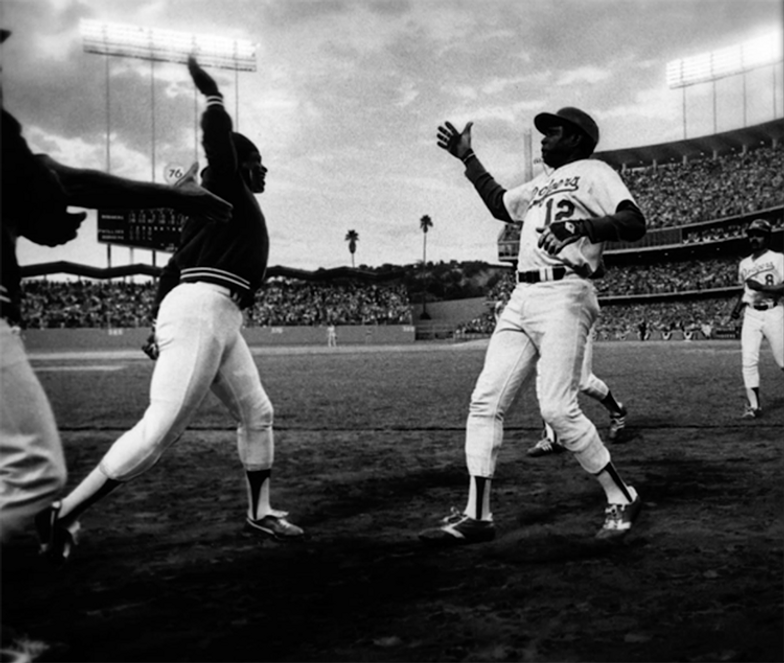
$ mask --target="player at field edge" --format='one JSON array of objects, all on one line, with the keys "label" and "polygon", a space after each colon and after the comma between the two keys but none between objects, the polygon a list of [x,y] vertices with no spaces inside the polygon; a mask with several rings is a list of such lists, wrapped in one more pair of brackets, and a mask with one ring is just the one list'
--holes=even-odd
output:
[{"label": "player at field edge", "polygon": [[599,314],[598,298],[591,277],[600,269],[604,241],[638,241],[646,232],[645,218],[618,174],[604,162],[590,158],[599,140],[599,130],[593,119],[581,109],[566,106],[555,113],[538,113],[533,122],[543,136],[540,147],[546,170],[529,182],[510,190],[503,189],[484,168],[472,149],[471,121],[459,132],[449,121],[438,128],[437,145],[465,164],[465,174],[495,218],[507,223],[523,222],[517,264],[517,284],[491,336],[482,370],[472,393],[466,425],[465,451],[469,480],[466,508],[461,512],[454,508],[439,526],[423,530],[418,536],[426,544],[447,545],[488,541],[496,537],[490,495],[498,454],[503,442],[505,414],[522,385],[538,372],[536,388],[542,419],[552,427],[564,447],[572,453],[582,468],[597,479],[607,498],[604,521],[596,536],[602,539],[620,538],[629,531],[643,504],[638,492],[623,481],[594,425],[578,407],[578,385],[589,333]]},{"label": "player at field edge", "polygon": [[245,136],[233,131],[233,122],[224,107],[223,98],[214,79],[191,56],[187,68],[196,87],[206,97],[206,108],[202,115],[203,144],[208,164],[202,174],[202,186],[232,203],[233,213],[228,224],[198,224],[186,220],[179,247],[161,273],[155,305],[154,345],[146,350],[157,360],[151,380],[149,405],[139,423],[114,442],[97,466],[69,494],[36,517],[50,559],[61,563],[69,554],[81,516],[87,508],[153,467],[165,451],[179,439],[210,390],[223,402],[237,423],[237,450],[245,473],[247,496],[246,528],[275,539],[294,539],[303,535],[303,530],[287,520],[287,513],[273,509],[270,503],[271,471],[274,459],[273,406],[262,385],[256,364],[242,333],[243,309],[253,305],[255,293],[265,278],[269,249],[269,238],[265,218],[255,196],[265,190],[266,170],[258,147]]},{"label": "player at field edge", "polygon": [[741,331],[742,373],[747,400],[747,404],[741,416],[745,419],[754,419],[762,415],[760,393],[759,357],[763,337],[767,339],[775,362],[784,371],[784,254],[771,250],[772,225],[766,220],[761,218],[751,221],[746,230],[752,253],[740,261],[738,271],[739,281],[743,289],[731,313],[731,319],[739,319],[743,310],[743,318]]},{"label": "player at field edge", "polygon": [[[188,179],[181,181],[179,187],[129,180],[95,170],[66,166],[45,155],[33,154],[24,138],[21,124],[3,106],[2,115],[2,252],[0,287],[0,391],[0,539],[7,544],[36,513],[56,499],[67,481],[67,468],[53,411],[46,395],[28,360],[21,337],[21,273],[16,254],[17,238],[23,237],[37,244],[55,247],[75,239],[86,212],[68,212],[69,207],[96,209],[102,207],[171,207],[197,216],[201,222],[227,222],[231,214],[231,205]],[[1,30],[0,44],[12,34],[9,30]]]}]

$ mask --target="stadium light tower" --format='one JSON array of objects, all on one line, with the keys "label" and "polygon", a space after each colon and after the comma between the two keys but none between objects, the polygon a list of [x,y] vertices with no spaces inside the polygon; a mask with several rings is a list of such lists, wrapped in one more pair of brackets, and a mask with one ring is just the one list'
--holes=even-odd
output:
[{"label": "stadium light tower", "polygon": [[[81,20],[80,28],[84,52],[106,56],[106,170],[111,173],[110,130],[111,124],[110,101],[110,75],[109,64],[110,56],[135,58],[150,61],[151,83],[152,179],[156,179],[154,66],[155,62],[185,63],[190,55],[196,55],[201,66],[233,70],[235,74],[235,126],[239,130],[239,90],[238,71],[256,72],[256,47],[251,41],[187,33],[91,20]],[[197,96],[194,90],[194,130],[195,134],[194,153],[198,154],[198,125]],[[111,267],[111,244],[107,248],[107,259]]]},{"label": "stadium light tower", "polygon": [[782,43],[784,33],[780,30],[749,41],[719,50],[669,62],[666,68],[666,77],[669,88],[683,88],[683,116],[684,138],[686,138],[686,87],[707,82],[713,83],[713,113],[714,133],[716,133],[716,80],[737,75],[743,75],[743,122],[746,126],[746,74],[750,71],[771,65],[773,76],[773,115],[776,116],[776,103],[777,89],[776,64],[782,61]]}]

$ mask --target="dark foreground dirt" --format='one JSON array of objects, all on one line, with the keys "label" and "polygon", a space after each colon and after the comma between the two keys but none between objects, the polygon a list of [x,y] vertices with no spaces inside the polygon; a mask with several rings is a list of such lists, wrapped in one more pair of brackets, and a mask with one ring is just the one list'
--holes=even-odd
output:
[{"label": "dark foreground dirt", "polygon": [[[51,645],[37,660],[86,661],[781,661],[784,628],[782,434],[783,403],[776,400],[766,418],[748,426],[735,419],[726,427],[638,418],[631,442],[610,447],[615,461],[646,501],[639,523],[621,546],[601,544],[593,537],[602,520],[603,494],[568,455],[532,461],[523,451],[538,435],[533,424],[511,429],[494,484],[493,507],[499,535],[492,543],[441,550],[423,548],[415,534],[465,501],[461,420],[453,426],[341,429],[334,420],[328,429],[285,427],[279,432],[273,505],[291,511],[291,519],[307,529],[308,540],[291,545],[262,540],[243,530],[244,489],[230,429],[191,429],[155,468],[84,515],[82,543],[65,569],[54,571],[37,556],[32,532],[3,553],[2,597],[4,637],[12,631]],[[86,473],[120,430],[72,428],[63,433],[73,483]],[[697,409],[717,405],[695,402]]]}]

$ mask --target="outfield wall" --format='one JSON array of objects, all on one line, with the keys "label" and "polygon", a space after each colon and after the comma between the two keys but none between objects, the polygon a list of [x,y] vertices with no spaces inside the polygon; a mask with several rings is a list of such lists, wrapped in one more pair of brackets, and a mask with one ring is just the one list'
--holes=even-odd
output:
[{"label": "outfield wall", "polygon": [[[148,328],[119,328],[113,329],[68,328],[64,329],[29,329],[22,332],[27,351],[66,350],[91,350],[95,351],[119,349],[127,350],[141,347],[150,333]],[[268,346],[327,345],[327,331],[325,327],[252,327],[243,329],[243,335],[250,346]],[[415,342],[415,327],[405,325],[366,326],[336,326],[338,345],[363,345],[406,344]]]}]

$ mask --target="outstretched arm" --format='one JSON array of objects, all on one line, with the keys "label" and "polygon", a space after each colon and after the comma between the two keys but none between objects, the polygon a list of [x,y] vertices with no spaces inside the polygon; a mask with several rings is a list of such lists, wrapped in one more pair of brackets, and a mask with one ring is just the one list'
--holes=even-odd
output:
[{"label": "outstretched arm", "polygon": [[126,179],[96,170],[74,168],[60,163],[46,155],[36,155],[38,159],[50,170],[56,174],[65,192],[68,205],[92,209],[125,207],[134,208],[146,208],[169,207],[204,221],[226,222],[230,219],[232,206],[222,199],[196,184],[195,179],[191,178],[176,187],[160,184]]}]

